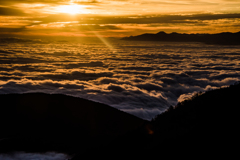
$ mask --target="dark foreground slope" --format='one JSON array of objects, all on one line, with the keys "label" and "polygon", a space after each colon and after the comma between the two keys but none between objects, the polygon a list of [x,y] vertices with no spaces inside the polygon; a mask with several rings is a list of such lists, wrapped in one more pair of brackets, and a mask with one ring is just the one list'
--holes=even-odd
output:
[{"label": "dark foreground slope", "polygon": [[235,146],[238,144],[239,140],[238,129],[240,117],[239,115],[240,101],[240,84],[236,84],[229,87],[215,90],[209,91],[203,94],[197,94],[190,99],[185,101],[170,109],[165,113],[160,115],[153,120],[153,122],[156,127],[156,135],[163,137],[166,137],[162,140],[160,140],[161,143],[157,144],[156,148],[160,148],[164,145],[168,148],[172,148],[172,151],[181,154],[188,152],[197,156],[212,156],[216,158],[223,156],[228,156],[228,159],[236,154],[236,150]]},{"label": "dark foreground slope", "polygon": [[14,95],[0,95],[1,105],[0,118],[1,130],[0,135],[1,139],[0,144],[0,151],[5,152],[19,150],[30,152],[43,151],[43,152],[52,150],[69,153],[73,155],[72,160],[91,159],[98,159],[102,158],[107,159],[137,159],[144,158],[148,159],[157,158],[189,158],[194,159],[198,158],[211,159],[223,158],[231,159],[238,154],[237,148],[239,140],[238,130],[239,126],[240,88],[240,83],[229,87],[210,91],[203,94],[198,94],[170,109],[157,117],[149,123],[130,115],[105,105],[85,100],[67,96],[59,95],[34,94]]},{"label": "dark foreground slope", "polygon": [[0,124],[1,128],[0,137],[0,152],[5,153],[14,151],[37,152],[43,152],[50,151],[63,152],[71,154],[80,153],[97,146],[102,146],[109,141],[125,134],[140,127],[145,125],[147,122],[136,117],[103,104],[79,98],[64,95],[36,93],[30,93],[28,94],[16,94],[0,95]]},{"label": "dark foreground slope", "polygon": [[169,34],[166,33],[162,31],[156,34],[145,34],[134,36],[126,37],[122,38],[122,40],[137,41],[156,41],[175,42],[200,42],[208,44],[212,44],[231,45],[240,45],[240,32],[234,33],[226,32],[215,34],[183,34],[174,32]]},{"label": "dark foreground slope", "polygon": [[190,99],[178,104],[176,107],[172,107],[166,112],[156,117],[152,122],[152,127],[148,135],[144,135],[142,130],[138,130],[118,139],[114,141],[105,148],[103,148],[93,151],[95,154],[91,155],[90,153],[75,157],[74,160],[79,160],[83,157],[93,157],[91,158],[103,157],[107,159],[111,159],[112,155],[119,158],[139,159],[141,158],[152,159],[150,158],[159,159],[168,157],[168,159],[173,158],[189,158],[193,159],[202,158],[222,158],[224,157],[230,159],[237,155],[238,152],[236,146],[238,146],[239,138],[238,132],[239,120],[240,94],[240,85],[229,86],[231,87],[209,91],[203,94],[198,94]]}]

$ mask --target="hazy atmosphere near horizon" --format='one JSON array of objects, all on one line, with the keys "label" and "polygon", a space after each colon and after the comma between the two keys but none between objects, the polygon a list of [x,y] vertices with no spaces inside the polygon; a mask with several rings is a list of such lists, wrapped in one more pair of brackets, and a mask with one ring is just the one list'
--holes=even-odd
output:
[{"label": "hazy atmosphere near horizon", "polygon": [[[236,33],[240,31],[240,0],[116,0],[0,0],[0,94],[17,93],[31,93],[36,92],[64,94],[100,102],[149,121],[169,108],[199,92],[203,92],[220,87],[225,87],[240,81],[240,45],[230,45],[208,44],[197,42],[170,42],[148,41],[125,41],[120,38],[150,33],[157,33],[161,31],[169,34],[173,32],[191,34],[203,33],[212,34],[227,32]],[[22,152],[20,155],[5,157],[0,154],[0,159],[10,160],[17,159],[38,159],[42,157],[51,160],[60,160],[67,159],[66,155],[49,153],[45,156],[36,154],[31,158],[32,154],[26,155]]]}]

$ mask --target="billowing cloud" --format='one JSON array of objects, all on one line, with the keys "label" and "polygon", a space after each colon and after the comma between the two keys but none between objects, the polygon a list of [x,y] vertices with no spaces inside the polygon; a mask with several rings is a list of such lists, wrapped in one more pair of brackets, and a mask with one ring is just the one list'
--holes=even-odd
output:
[{"label": "billowing cloud", "polygon": [[[92,62],[80,63],[75,63],[67,64],[66,67],[67,68],[71,69],[72,68],[88,67],[106,67],[108,66],[101,61],[90,61]],[[68,53],[67,53],[68,55],[70,54]]]},{"label": "billowing cloud", "polygon": [[15,159],[20,160],[38,160],[42,159],[53,160],[67,160],[65,159],[70,158],[69,156],[61,153],[47,152],[49,153],[29,153],[19,152],[15,152],[17,153],[5,154],[0,154],[0,160],[17,160]]},{"label": "billowing cloud", "polygon": [[110,72],[91,73],[82,72],[76,71],[72,71],[74,72],[65,73],[49,74],[42,75],[38,77],[31,77],[34,79],[44,80],[45,79],[62,80],[85,80],[89,81],[87,80],[92,80],[96,79],[100,77],[110,77],[114,74]]},{"label": "billowing cloud", "polygon": [[86,41],[80,41],[77,37],[75,41],[68,41],[65,37],[61,40],[45,43],[41,41],[35,41],[27,43],[19,43],[28,39],[17,39],[15,43],[2,42],[0,53],[1,58],[0,75],[0,94],[33,92],[60,93],[88,99],[104,103],[142,118],[149,120],[167,109],[170,105],[174,105],[197,92],[204,92],[211,89],[232,84],[240,80],[240,68],[239,64],[240,58],[240,51],[238,46],[218,46],[192,43],[186,44],[179,43],[137,42],[130,42],[120,41],[116,39],[104,39],[108,46],[93,39]]},{"label": "billowing cloud", "polygon": [[[81,97],[104,103],[142,118],[149,120],[169,107],[191,96],[197,92],[202,92],[235,83],[240,80],[239,47],[219,46],[211,46],[200,44],[170,44],[150,42],[126,42],[115,39],[106,39],[102,37],[121,37],[146,33],[156,33],[160,31],[170,32],[195,33],[238,32],[240,24],[239,0],[215,0],[210,2],[195,0],[184,0],[180,1],[172,0],[167,1],[145,0],[108,0],[104,1],[96,0],[9,0],[0,2],[0,43],[1,47],[0,54],[0,94],[11,93],[37,92],[60,93]],[[90,36],[100,37],[100,40],[92,39],[81,39],[80,36]],[[77,8],[79,12],[71,14],[71,7]],[[40,36],[40,40],[34,38]]]}]

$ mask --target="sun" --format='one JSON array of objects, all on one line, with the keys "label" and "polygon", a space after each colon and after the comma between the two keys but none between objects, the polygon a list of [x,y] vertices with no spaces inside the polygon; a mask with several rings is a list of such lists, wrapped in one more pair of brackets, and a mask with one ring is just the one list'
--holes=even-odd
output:
[{"label": "sun", "polygon": [[83,7],[79,5],[73,4],[69,5],[63,5],[58,7],[57,10],[58,12],[63,13],[72,14],[70,15],[80,14]]}]

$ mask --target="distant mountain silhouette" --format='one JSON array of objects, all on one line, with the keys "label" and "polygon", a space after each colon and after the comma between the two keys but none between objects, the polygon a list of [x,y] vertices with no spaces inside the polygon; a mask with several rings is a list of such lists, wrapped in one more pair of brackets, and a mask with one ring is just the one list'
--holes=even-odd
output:
[{"label": "distant mountain silhouette", "polygon": [[167,111],[159,115],[150,122],[142,120],[136,117],[102,104],[74,97],[62,95],[53,95],[37,93],[0,95],[0,124],[1,128],[0,137],[0,152],[7,152],[19,150],[30,152],[58,151],[73,155],[72,160],[76,160],[96,158],[113,159],[126,158],[124,159],[157,158],[189,158],[193,159],[198,158],[220,158],[225,157],[229,159],[235,157],[238,152],[237,148],[238,142],[239,111],[240,101],[240,83],[227,87],[196,94],[192,98],[179,103],[174,107],[170,107]]},{"label": "distant mountain silhouette", "polygon": [[174,32],[169,34],[166,33],[162,31],[156,34],[150,34],[148,33],[140,35],[127,37],[122,38],[122,40],[137,41],[156,41],[175,42],[200,42],[208,44],[213,44],[232,45],[240,45],[240,32],[235,33],[227,32],[220,33],[216,34],[183,34]]},{"label": "distant mountain silhouette", "polygon": [[45,43],[43,41],[36,39],[30,39],[22,38],[12,37],[8,37],[6,38],[0,38],[0,43]]}]

